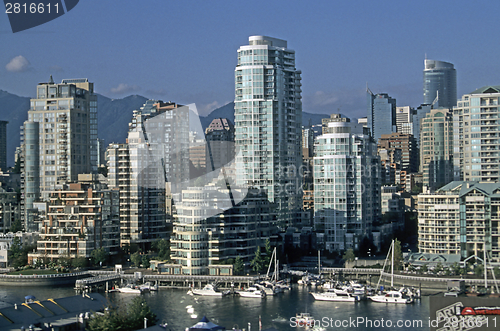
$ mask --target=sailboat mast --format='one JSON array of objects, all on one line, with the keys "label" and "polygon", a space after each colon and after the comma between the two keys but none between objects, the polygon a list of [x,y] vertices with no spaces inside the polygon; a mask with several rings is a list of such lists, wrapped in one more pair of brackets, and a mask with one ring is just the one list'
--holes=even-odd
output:
[{"label": "sailboat mast", "polygon": [[487,262],[486,249],[483,244],[484,252],[484,277],[485,285],[486,293],[488,288],[487,281]]},{"label": "sailboat mast", "polygon": [[392,251],[392,255],[391,272],[391,287],[393,287],[394,273],[394,247],[395,249],[394,244],[394,240],[392,240],[392,243],[391,247]]},{"label": "sailboat mast", "polygon": [[321,270],[320,255],[320,250],[318,250],[318,273],[320,277],[321,275]]},{"label": "sailboat mast", "polygon": [[279,279],[278,275],[279,269],[278,263],[277,256],[276,246],[274,249],[274,258],[275,268],[274,277],[274,279],[276,283]]}]

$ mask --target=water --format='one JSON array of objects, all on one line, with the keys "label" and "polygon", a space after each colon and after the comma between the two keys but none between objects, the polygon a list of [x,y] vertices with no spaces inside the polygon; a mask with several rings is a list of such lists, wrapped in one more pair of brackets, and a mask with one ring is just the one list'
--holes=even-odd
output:
[{"label": "water", "polygon": [[[251,323],[251,330],[258,330],[259,315],[261,316],[263,329],[273,327],[281,331],[300,330],[304,329],[291,327],[290,318],[294,317],[297,313],[308,312],[317,320],[321,321],[326,330],[385,330],[389,329],[412,330],[429,330],[428,324],[429,312],[429,296],[413,304],[384,304],[365,301],[357,303],[331,302],[316,301],[308,292],[312,289],[294,286],[293,290],[266,299],[242,298],[238,296],[229,296],[225,298],[192,296],[186,294],[187,290],[165,289],[155,292],[142,294],[152,309],[157,315],[160,322],[164,321],[168,323],[167,330],[178,331],[184,331],[186,327],[192,326],[205,315],[213,322],[229,329],[237,326],[248,330],[248,323]],[[75,295],[73,288],[5,287],[0,287],[0,308],[17,303],[24,302],[25,295],[34,295],[40,300]],[[103,294],[112,302],[122,307],[133,299],[134,294],[114,293]],[[189,314],[187,306],[192,306],[194,312]],[[403,323],[401,327],[397,327],[396,322]],[[422,321],[421,326],[412,321]],[[198,316],[192,319],[192,313]]]}]

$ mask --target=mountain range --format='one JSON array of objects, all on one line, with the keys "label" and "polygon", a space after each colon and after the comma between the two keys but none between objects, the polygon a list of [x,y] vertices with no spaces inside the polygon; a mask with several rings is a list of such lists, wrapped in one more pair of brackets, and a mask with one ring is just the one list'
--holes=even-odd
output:
[{"label": "mountain range", "polygon": [[[133,95],[120,99],[112,99],[97,93],[98,107],[98,137],[104,140],[105,146],[112,142],[119,143],[124,143],[126,139],[128,131],[128,125],[132,117],[133,111],[139,109],[148,99],[139,95]],[[16,147],[20,146],[20,128],[27,119],[27,115],[30,103],[30,98],[15,95],[0,89],[0,120],[8,121],[7,130],[7,162],[8,166],[14,166],[14,156]],[[204,130],[214,118],[229,118],[234,124],[234,101],[214,110],[206,116],[199,116],[201,124]],[[329,116],[327,115],[302,112],[302,122],[304,125],[313,124],[321,124],[321,119]]]}]

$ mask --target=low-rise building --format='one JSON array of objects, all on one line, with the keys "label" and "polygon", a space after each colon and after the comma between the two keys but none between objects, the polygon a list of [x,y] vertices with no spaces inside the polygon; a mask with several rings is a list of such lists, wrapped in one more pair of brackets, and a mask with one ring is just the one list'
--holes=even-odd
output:
[{"label": "low-rise building", "polygon": [[419,252],[433,254],[460,254],[462,260],[473,255],[482,257],[485,248],[491,261],[496,263],[500,262],[500,248],[499,244],[500,232],[499,222],[500,218],[500,183],[485,183],[454,181],[442,187],[434,193],[420,194],[418,198],[418,232]]}]

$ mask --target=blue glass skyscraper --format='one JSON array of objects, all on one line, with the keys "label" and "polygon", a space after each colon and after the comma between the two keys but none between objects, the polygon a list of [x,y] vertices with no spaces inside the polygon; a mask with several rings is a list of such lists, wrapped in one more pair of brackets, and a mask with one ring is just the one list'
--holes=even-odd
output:
[{"label": "blue glass skyscraper", "polygon": [[396,99],[392,98],[387,93],[374,94],[367,88],[367,124],[371,135],[376,141],[380,138],[382,134],[390,134],[397,131],[396,128]]},{"label": "blue glass skyscraper", "polygon": [[451,109],[452,107],[457,105],[457,92],[456,71],[453,64],[447,62],[425,59],[424,64],[425,68],[423,73],[424,77],[423,88],[424,104],[432,104],[438,96],[438,102],[434,105],[434,109],[439,107]]}]

